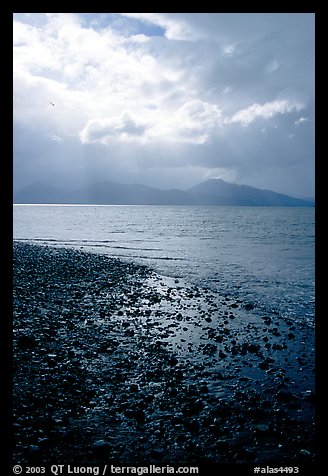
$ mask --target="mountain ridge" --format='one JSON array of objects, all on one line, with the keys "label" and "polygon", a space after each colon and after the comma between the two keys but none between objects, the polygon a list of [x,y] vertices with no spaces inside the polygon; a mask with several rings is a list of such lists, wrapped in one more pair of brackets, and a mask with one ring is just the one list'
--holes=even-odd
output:
[{"label": "mountain ridge", "polygon": [[264,206],[302,206],[309,207],[314,206],[314,201],[297,198],[269,190],[256,188],[248,185],[233,184],[220,179],[209,179],[186,190],[174,189],[160,189],[146,185],[136,184],[123,184],[112,182],[100,182],[72,191],[68,191],[38,182],[25,187],[13,195],[14,204],[77,204],[140,205],[193,205]]}]

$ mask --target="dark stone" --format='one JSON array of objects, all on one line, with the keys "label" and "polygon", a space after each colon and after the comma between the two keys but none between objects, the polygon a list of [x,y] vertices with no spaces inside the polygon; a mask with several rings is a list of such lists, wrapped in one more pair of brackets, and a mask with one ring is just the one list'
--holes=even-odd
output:
[{"label": "dark stone", "polygon": [[288,403],[289,402],[293,401],[297,398],[292,393],[287,390],[282,389],[277,392],[276,397],[279,401]]},{"label": "dark stone", "polygon": [[206,384],[202,384],[201,386],[200,384],[199,391],[202,393],[208,393],[209,391],[209,389],[207,385]]},{"label": "dark stone", "polygon": [[260,345],[258,344],[251,343],[247,345],[249,346],[247,347],[249,352],[253,353],[257,353],[260,349]]},{"label": "dark stone", "polygon": [[41,449],[40,446],[36,445],[30,445],[29,448],[29,453],[33,455],[34,454],[39,453]]},{"label": "dark stone", "polygon": [[198,420],[192,419],[188,421],[187,419],[185,422],[185,427],[190,431],[194,432],[198,432],[200,427]]},{"label": "dark stone", "polygon": [[213,329],[209,329],[208,332],[208,337],[210,338],[214,338],[216,333],[217,332]]},{"label": "dark stone", "polygon": [[281,350],[283,349],[283,345],[277,343],[273,343],[275,344],[272,344],[272,349],[277,350]]},{"label": "dark stone", "polygon": [[305,394],[305,398],[304,396],[305,401],[307,401],[311,403],[315,403],[315,393],[312,391],[306,391]]},{"label": "dark stone", "polygon": [[217,349],[216,345],[208,343],[209,344],[204,345],[203,349],[203,353],[208,355],[212,355],[216,353]]},{"label": "dark stone", "polygon": [[174,366],[177,365],[178,361],[178,360],[175,356],[171,356],[168,362],[168,363],[170,366]]},{"label": "dark stone", "polygon": [[219,335],[216,335],[214,338],[215,342],[220,343],[223,341],[223,336]]},{"label": "dark stone", "polygon": [[18,344],[21,349],[26,350],[34,347],[37,345],[37,341],[32,337],[28,335],[22,334],[18,339]]},{"label": "dark stone", "polygon": [[184,405],[182,409],[182,413],[186,416],[195,415],[199,413],[202,409],[203,407],[203,403],[201,399],[197,399],[197,400],[192,401]]},{"label": "dark stone", "polygon": [[48,447],[50,442],[49,438],[45,437],[43,438],[39,438],[38,443],[38,444],[42,449],[47,447],[47,445]]},{"label": "dark stone", "polygon": [[103,451],[107,450],[110,446],[110,445],[107,441],[103,440],[97,440],[93,445],[94,450],[98,453],[101,454],[102,454]]},{"label": "dark stone", "polygon": [[156,460],[158,459],[162,459],[164,455],[164,452],[160,450],[156,449],[154,449],[149,452],[149,457]]},{"label": "dark stone", "polygon": [[268,317],[263,317],[264,323],[267,325],[271,325],[272,323],[272,319]]},{"label": "dark stone", "polygon": [[127,409],[125,413],[129,418],[133,418],[139,423],[144,423],[145,421],[145,414],[143,410],[141,409]]},{"label": "dark stone", "polygon": [[256,434],[264,436],[270,436],[274,434],[275,433],[273,429],[271,428],[269,424],[258,424],[257,426],[256,424],[255,430]]},{"label": "dark stone", "polygon": [[269,365],[268,362],[264,361],[259,363],[259,368],[263,370],[267,370],[269,369]]},{"label": "dark stone", "polygon": [[306,462],[310,462],[311,460],[311,455],[310,451],[309,451],[305,449],[301,449],[299,453],[300,459],[301,461],[305,463]]}]

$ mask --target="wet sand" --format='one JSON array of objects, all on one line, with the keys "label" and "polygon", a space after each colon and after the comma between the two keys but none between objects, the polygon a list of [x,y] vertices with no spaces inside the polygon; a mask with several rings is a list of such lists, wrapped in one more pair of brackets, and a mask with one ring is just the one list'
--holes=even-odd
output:
[{"label": "wet sand", "polygon": [[89,464],[107,463],[148,465],[157,464],[247,463],[256,465],[293,466],[316,462],[314,443],[315,428],[314,423],[315,396],[314,389],[314,330],[306,325],[296,324],[280,315],[264,315],[250,303],[241,302],[172,278],[159,276],[148,268],[109,257],[80,251],[14,242],[13,356],[14,360],[13,393],[15,442],[13,456],[15,464]]}]

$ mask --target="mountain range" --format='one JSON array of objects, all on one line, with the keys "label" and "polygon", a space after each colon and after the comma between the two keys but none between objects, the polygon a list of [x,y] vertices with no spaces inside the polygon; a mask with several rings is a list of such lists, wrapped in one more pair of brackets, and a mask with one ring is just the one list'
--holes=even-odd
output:
[{"label": "mountain range", "polygon": [[121,184],[110,182],[97,183],[72,191],[68,191],[41,183],[35,183],[28,186],[15,193],[13,198],[14,204],[83,204],[148,205],[220,205],[253,206],[287,206],[294,207],[301,206],[305,207],[314,206],[314,201],[296,198],[269,190],[264,190],[246,185],[240,185],[229,183],[221,179],[211,179],[185,190],[174,189],[164,190],[148,186],[136,184]]}]

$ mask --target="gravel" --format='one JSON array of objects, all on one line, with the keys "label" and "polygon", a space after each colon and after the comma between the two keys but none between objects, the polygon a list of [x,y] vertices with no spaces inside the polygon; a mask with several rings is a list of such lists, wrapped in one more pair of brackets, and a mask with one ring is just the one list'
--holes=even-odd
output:
[{"label": "gravel", "polygon": [[13,375],[14,441],[13,462],[21,464],[75,464],[94,464],[115,462],[119,464],[153,464],[250,463],[259,465],[280,463],[287,466],[315,462],[314,391],[314,332],[310,327],[293,324],[282,316],[262,316],[251,303],[236,302],[228,296],[220,296],[209,290],[156,274],[149,268],[105,256],[69,249],[15,242],[13,266],[13,318],[14,336],[13,343],[14,371]]}]

